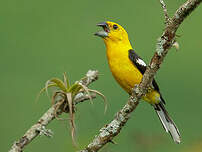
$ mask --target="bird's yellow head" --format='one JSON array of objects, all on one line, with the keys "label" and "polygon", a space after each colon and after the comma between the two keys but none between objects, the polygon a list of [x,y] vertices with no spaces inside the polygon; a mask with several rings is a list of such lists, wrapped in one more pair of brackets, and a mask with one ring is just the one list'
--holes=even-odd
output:
[{"label": "bird's yellow head", "polygon": [[110,43],[115,42],[115,43],[128,41],[128,35],[124,28],[120,25],[116,23],[108,21],[106,22],[98,23],[97,26],[99,26],[103,28],[103,30],[101,31],[96,32],[95,35],[103,38],[105,42],[106,43]]}]

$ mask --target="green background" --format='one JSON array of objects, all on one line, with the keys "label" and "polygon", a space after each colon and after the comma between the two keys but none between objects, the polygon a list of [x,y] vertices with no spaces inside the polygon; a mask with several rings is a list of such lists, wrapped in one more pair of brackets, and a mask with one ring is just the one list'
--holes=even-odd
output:
[{"label": "green background", "polygon": [[[100,73],[100,78],[90,87],[100,91],[107,97],[109,105],[107,113],[103,115],[104,105],[100,98],[97,98],[92,105],[88,102],[78,105],[76,115],[77,137],[79,148],[77,149],[73,147],[69,131],[69,125],[67,121],[54,121],[48,126],[54,133],[54,137],[50,139],[44,136],[38,137],[30,144],[26,147],[25,151],[30,152],[43,151],[56,152],[75,151],[84,147],[90,142],[101,127],[109,122],[120,108],[124,105],[127,100],[128,96],[118,85],[113,78],[108,68],[104,43],[100,38],[94,36],[93,33],[100,29],[96,27],[96,23],[108,20],[117,22],[125,27],[129,34],[131,42],[138,53],[148,63],[154,53],[157,39],[161,34],[164,28],[164,20],[162,8],[157,0],[141,1],[134,0],[126,1],[121,0],[111,1],[105,1],[85,0],[81,1],[69,0],[0,0],[0,67],[1,71],[0,78],[0,111],[1,115],[0,136],[0,151],[8,151],[14,141],[20,138],[30,126],[34,124],[38,119],[51,105],[47,95],[42,95],[38,102],[34,102],[39,91],[44,85],[46,81],[52,77],[58,77],[62,78],[62,73],[66,71],[72,82],[81,78],[90,69],[97,69]],[[201,90],[202,82],[202,62],[201,58],[202,54],[202,6],[199,6],[183,23],[177,33],[180,37],[177,39],[181,49],[177,52],[172,48],[156,76],[158,82],[162,93],[167,103],[166,107],[172,117],[175,121],[182,135],[182,143],[179,145],[175,144],[170,137],[163,129],[153,109],[149,104],[142,102],[135,111],[119,136],[114,139],[117,145],[109,144],[100,151],[107,152],[132,152],[136,151],[145,152],[197,152],[202,151],[202,94]],[[172,15],[175,11],[186,0],[166,0],[169,13]],[[62,117],[68,117],[67,114]]]}]

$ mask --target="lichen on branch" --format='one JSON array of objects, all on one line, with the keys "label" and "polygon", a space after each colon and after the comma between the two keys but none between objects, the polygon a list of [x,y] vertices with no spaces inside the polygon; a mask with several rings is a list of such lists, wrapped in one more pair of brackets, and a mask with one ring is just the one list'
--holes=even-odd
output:
[{"label": "lichen on branch", "polygon": [[167,54],[169,49],[172,47],[175,42],[175,36],[176,32],[180,25],[184,20],[202,1],[202,0],[189,0],[179,7],[172,18],[169,18],[167,12],[166,6],[163,0],[160,0],[161,5],[163,8],[164,13],[166,21],[165,27],[166,25],[166,27],[163,33],[157,42],[156,52],[155,53],[151,60],[151,61],[144,74],[141,83],[137,86],[135,87],[133,96],[131,96],[124,107],[119,111],[114,119],[108,124],[103,127],[100,131],[98,135],[96,135],[92,142],[85,148],[79,152],[96,152],[102,148],[103,146],[112,141],[114,137],[118,135],[123,127],[126,123],[130,116],[131,112],[135,110],[139,103],[140,98],[147,92],[147,89],[150,85],[156,73],[159,69],[164,59]]}]

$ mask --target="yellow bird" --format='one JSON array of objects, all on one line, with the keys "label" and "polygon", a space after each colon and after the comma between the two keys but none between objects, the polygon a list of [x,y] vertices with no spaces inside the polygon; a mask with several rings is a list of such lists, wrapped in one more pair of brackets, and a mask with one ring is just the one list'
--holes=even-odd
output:
[{"label": "yellow bird", "polygon": [[[96,32],[95,35],[100,37],[103,39],[106,46],[108,63],[113,76],[120,85],[127,93],[131,94],[133,89],[135,85],[140,83],[144,73],[146,69],[146,65],[144,61],[137,55],[136,51],[134,51],[129,40],[128,35],[124,28],[118,24],[113,22],[107,21],[108,22],[103,22],[96,25],[103,28],[103,30]],[[144,96],[142,98],[153,106],[166,132],[169,132],[171,136],[176,143],[180,143],[180,134],[178,128],[170,117],[164,106],[165,102],[161,94],[158,86],[155,80],[153,80],[152,85],[147,94]]]}]

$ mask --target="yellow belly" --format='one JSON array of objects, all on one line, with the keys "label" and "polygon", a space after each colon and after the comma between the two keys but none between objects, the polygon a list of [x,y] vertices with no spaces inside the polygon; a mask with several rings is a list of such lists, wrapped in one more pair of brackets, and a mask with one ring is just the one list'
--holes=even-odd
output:
[{"label": "yellow belly", "polygon": [[[109,66],[113,76],[123,89],[130,94],[131,94],[133,87],[134,89],[135,84],[139,84],[141,82],[142,76],[141,72],[135,67],[128,57],[128,52],[123,52],[121,55],[119,51],[119,55],[118,53],[117,55],[115,51],[112,53],[108,51],[107,54]],[[142,99],[150,103],[159,103],[160,99],[160,94],[156,91],[152,89],[149,89],[148,93]],[[113,54],[113,58],[112,56]]]}]

